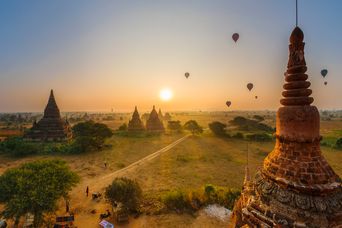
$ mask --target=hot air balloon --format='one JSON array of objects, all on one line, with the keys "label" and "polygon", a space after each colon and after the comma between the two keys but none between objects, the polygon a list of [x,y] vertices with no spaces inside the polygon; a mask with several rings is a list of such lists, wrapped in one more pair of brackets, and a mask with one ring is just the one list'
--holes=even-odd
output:
[{"label": "hot air balloon", "polygon": [[187,78],[191,75],[187,72],[185,74],[186,79]]},{"label": "hot air balloon", "polygon": [[258,99],[258,96],[255,96],[255,99]]},{"label": "hot air balloon", "polygon": [[247,86],[247,87],[250,92],[253,88],[253,84],[252,83],[248,83]]},{"label": "hot air balloon", "polygon": [[324,85],[327,85],[327,81],[326,82],[325,80]]},{"label": "hot air balloon", "polygon": [[233,38],[234,42],[238,42],[237,41],[239,38],[239,34],[237,33],[235,33],[232,35],[232,40]]},{"label": "hot air balloon", "polygon": [[229,108],[231,104],[231,101],[227,101],[226,104]]},{"label": "hot air balloon", "polygon": [[324,77],[327,75],[328,71],[327,69],[323,69],[322,71],[321,69],[321,75]]}]

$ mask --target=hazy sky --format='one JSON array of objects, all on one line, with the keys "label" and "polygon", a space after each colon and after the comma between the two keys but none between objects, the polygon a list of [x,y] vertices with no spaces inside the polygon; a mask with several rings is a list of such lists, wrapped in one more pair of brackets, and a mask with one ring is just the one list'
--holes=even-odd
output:
[{"label": "hazy sky", "polygon": [[[226,110],[225,101],[232,100],[231,109],[276,109],[279,105],[283,81],[283,73],[286,69],[288,53],[288,38],[295,25],[295,0],[289,0],[167,0],[91,0],[49,0],[31,1],[4,0],[0,2],[0,112],[23,111],[42,111],[47,102],[49,91],[53,87],[61,111],[109,111],[112,107],[117,111],[132,111],[136,104],[142,111],[150,110],[153,104],[165,110]],[[299,25],[305,33],[306,51],[309,78],[312,84],[314,103],[320,109],[342,109],[342,0],[299,0]],[[174,96],[171,101],[164,102],[159,99],[159,91],[166,87],[173,91]],[[327,68],[329,72],[326,78],[328,85],[324,86],[324,80],[320,75],[321,68]],[[240,33],[240,40],[235,44],[230,37],[234,32]],[[247,82],[253,82],[255,87],[250,93],[246,87]],[[184,72],[190,72],[190,79],[185,79]],[[253,99],[256,94],[260,99]]]}]

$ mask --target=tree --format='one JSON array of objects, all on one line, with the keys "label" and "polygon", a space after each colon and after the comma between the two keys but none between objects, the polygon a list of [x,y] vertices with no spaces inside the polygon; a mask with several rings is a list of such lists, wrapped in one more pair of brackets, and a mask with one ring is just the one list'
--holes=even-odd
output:
[{"label": "tree", "polygon": [[88,121],[76,124],[73,128],[73,132],[75,137],[75,140],[73,144],[73,152],[84,152],[89,151],[95,149],[100,149],[103,145],[105,141],[105,139],[111,137],[113,134],[111,130],[112,129],[109,129],[107,125],[99,123],[96,123],[92,121]]},{"label": "tree", "polygon": [[181,131],[182,129],[181,122],[179,121],[168,121],[168,129],[172,130],[173,131]]},{"label": "tree", "polygon": [[135,181],[127,178],[121,177],[122,178],[117,178],[113,180],[112,184],[107,187],[105,191],[105,196],[112,206],[114,207],[118,204],[116,203],[121,203],[125,208],[126,209],[132,212],[137,211],[142,194],[142,191],[138,183]]},{"label": "tree", "polygon": [[126,131],[128,127],[126,123],[122,124],[121,126],[119,126],[118,130],[121,131]]},{"label": "tree", "polygon": [[195,134],[199,134],[203,132],[203,128],[200,126],[198,124],[195,120],[191,120],[187,121],[184,125],[184,129],[189,130],[193,135]]},{"label": "tree", "polygon": [[253,118],[260,122],[265,120],[266,119],[262,116],[258,115],[254,115]]},{"label": "tree", "polygon": [[28,213],[34,214],[34,227],[39,227],[42,223],[44,213],[47,213],[55,211],[57,207],[57,201],[62,197],[67,197],[68,193],[79,181],[79,176],[70,170],[65,161],[59,160],[44,160],[27,163],[17,168],[8,169],[7,171],[0,176],[0,203],[5,204],[5,208],[2,214],[5,218],[14,219],[16,224],[18,224],[20,217]]},{"label": "tree", "polygon": [[225,129],[227,125],[217,121],[215,121],[213,122],[208,125],[210,129],[215,135],[220,136],[225,136],[226,134],[226,133]]}]

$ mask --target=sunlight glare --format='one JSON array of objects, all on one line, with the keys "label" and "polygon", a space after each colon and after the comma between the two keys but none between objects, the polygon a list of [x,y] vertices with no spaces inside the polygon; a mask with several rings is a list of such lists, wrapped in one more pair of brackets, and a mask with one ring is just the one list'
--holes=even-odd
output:
[{"label": "sunlight glare", "polygon": [[162,89],[160,92],[160,99],[164,101],[168,101],[172,99],[173,95],[172,91],[169,89]]}]

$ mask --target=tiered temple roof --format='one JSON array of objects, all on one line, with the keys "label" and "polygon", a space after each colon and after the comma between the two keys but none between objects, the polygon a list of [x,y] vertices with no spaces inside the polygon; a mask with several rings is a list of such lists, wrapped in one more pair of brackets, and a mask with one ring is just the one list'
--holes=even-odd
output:
[{"label": "tiered temple roof", "polygon": [[129,122],[128,125],[128,131],[141,131],[145,130],[145,128],[142,121],[141,122],[140,116],[138,112],[137,108],[135,105],[135,109],[133,113],[132,118]]},{"label": "tiered temple roof", "polygon": [[159,132],[163,132],[165,130],[162,122],[159,118],[157,111],[155,110],[155,106],[153,106],[153,110],[151,112],[149,116],[149,118],[146,123],[146,128],[148,131]]},{"label": "tiered temple roof", "polygon": [[69,140],[72,136],[71,128],[67,120],[62,120],[59,109],[55,100],[53,90],[51,90],[49,100],[44,112],[43,118],[38,122],[34,121],[32,128],[25,134],[24,139],[32,141],[64,141]]},{"label": "tiered temple roof", "polygon": [[341,179],[333,170],[322,155],[320,148],[321,137],[319,133],[320,123],[319,113],[316,107],[311,105],[314,99],[310,96],[312,92],[309,88],[310,84],[306,73],[307,69],[304,54],[304,34],[300,28],[296,26],[291,35],[289,49],[290,53],[285,80],[283,98],[280,102],[283,106],[277,111],[276,130],[276,142],[274,150],[265,158],[262,169],[256,175],[253,181],[245,181],[241,197],[234,208],[231,227],[240,227],[244,226],[253,227],[342,227],[342,192]]}]

